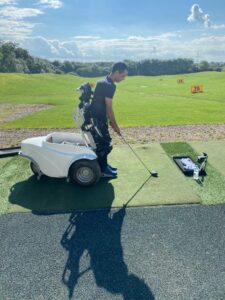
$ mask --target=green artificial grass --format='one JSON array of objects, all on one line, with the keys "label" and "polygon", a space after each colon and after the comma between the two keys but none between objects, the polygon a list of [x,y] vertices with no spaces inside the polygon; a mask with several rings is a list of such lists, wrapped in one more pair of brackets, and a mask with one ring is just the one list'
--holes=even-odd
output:
[{"label": "green artificial grass", "polygon": [[[223,168],[224,165],[219,165],[219,157],[223,155],[225,147],[225,142],[219,142],[201,143],[193,142],[193,147],[185,142],[180,142],[176,143],[168,143],[145,145],[133,145],[134,150],[140,155],[149,170],[158,170],[159,178],[149,177],[151,176],[126,145],[116,145],[110,156],[110,163],[118,167],[118,178],[113,180],[101,179],[98,184],[92,187],[81,187],[71,183],[67,183],[65,179],[56,179],[43,176],[40,181],[36,180],[30,169],[28,161],[20,157],[6,158],[0,160],[0,166],[1,170],[0,181],[1,198],[0,205],[0,213],[33,211],[34,212],[60,212],[83,209],[94,209],[110,207],[120,207],[127,204],[129,206],[140,206],[195,203],[210,204],[225,203],[225,176]],[[172,159],[172,155],[190,155],[195,162],[197,157],[203,150],[209,154],[209,162],[206,169],[207,173],[203,182],[197,182],[191,177],[186,177],[180,170]],[[211,160],[210,151],[213,153],[213,147],[217,154]]]},{"label": "green artificial grass", "polygon": [[[177,75],[169,76],[130,76],[124,81],[118,84],[116,93],[114,99],[114,108],[117,119],[121,127],[159,125],[196,124],[225,123],[225,88],[224,84],[225,78],[225,72],[204,72],[202,73]],[[37,104],[42,103],[55,105],[54,107],[45,111],[41,111],[25,117],[7,123],[1,124],[1,128],[66,128],[73,127],[74,123],[71,115],[74,108],[78,106],[78,102],[79,94],[75,93],[75,88],[81,85],[82,82],[88,82],[95,83],[98,78],[83,78],[70,75],[40,74],[31,75],[23,74],[0,74],[0,103],[22,103]],[[204,89],[204,93],[192,94],[190,91],[192,85],[203,85]],[[184,84],[177,84],[177,79],[184,79]]]},{"label": "green artificial grass", "polygon": [[[225,141],[211,141],[205,142],[197,141],[195,142],[191,142],[190,145],[200,153],[206,152],[208,154],[210,162],[216,170],[220,173],[225,177]],[[224,188],[225,190],[225,185]]]},{"label": "green artificial grass", "polygon": [[20,157],[15,157],[8,160],[2,167],[2,171],[0,176],[1,202],[0,213],[29,211],[38,212],[47,212],[70,211],[76,209],[95,209],[109,207],[120,207],[126,204],[130,206],[141,206],[171,204],[176,204],[199,203],[200,199],[190,187],[189,183],[186,179],[172,163],[159,144],[152,144],[150,145],[134,145],[134,148],[144,161],[149,169],[153,168],[157,170],[159,174],[159,178],[153,178],[143,167],[126,145],[116,146],[110,155],[110,163],[118,167],[118,178],[113,180],[101,179],[99,183],[92,187],[81,187],[71,183],[67,183],[65,179],[56,179],[43,176],[39,182],[33,175],[29,167],[29,162]]},{"label": "green artificial grass", "polygon": [[[203,204],[214,204],[225,203],[225,173],[220,171],[222,167],[218,168],[218,159],[217,162],[217,166],[215,163],[215,159],[211,160],[209,155],[209,158],[206,170],[207,172],[207,176],[203,177],[203,181],[199,182],[195,181],[192,177],[186,179],[190,180],[189,181],[193,189],[198,195],[200,197]],[[174,143],[163,143],[161,144],[163,148],[171,159],[175,155],[186,155],[190,156],[195,161],[197,161],[197,156],[204,151],[206,152],[207,147],[207,143],[198,145],[198,143],[193,143],[190,145],[184,142],[178,142]],[[219,151],[220,154],[225,153],[225,142],[220,146]],[[215,141],[214,145],[215,153],[217,150],[218,144]],[[213,146],[213,141],[210,145],[212,152]],[[196,149],[196,150],[190,146],[193,145]]]}]

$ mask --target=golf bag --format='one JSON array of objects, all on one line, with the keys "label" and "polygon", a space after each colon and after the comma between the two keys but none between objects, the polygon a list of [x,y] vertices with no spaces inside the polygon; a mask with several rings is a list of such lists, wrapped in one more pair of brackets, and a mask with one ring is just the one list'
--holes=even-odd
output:
[{"label": "golf bag", "polygon": [[91,117],[90,108],[91,102],[93,95],[92,87],[90,83],[85,83],[81,85],[77,90],[81,92],[81,94],[79,98],[80,102],[78,107],[79,107],[80,114],[83,116],[83,124],[81,125],[81,129],[84,130],[86,130],[86,126],[90,124],[91,122]]},{"label": "golf bag", "polygon": [[80,101],[79,106],[79,110],[80,112],[83,116],[83,122],[81,125],[81,130],[85,132],[90,132],[93,138],[96,145],[96,153],[100,159],[102,156],[107,155],[111,152],[112,148],[111,138],[109,134],[108,128],[108,124],[99,122],[98,120],[92,117],[91,109],[90,108],[93,95],[92,87],[90,83],[83,83],[78,89],[81,93],[80,97],[79,98]]}]

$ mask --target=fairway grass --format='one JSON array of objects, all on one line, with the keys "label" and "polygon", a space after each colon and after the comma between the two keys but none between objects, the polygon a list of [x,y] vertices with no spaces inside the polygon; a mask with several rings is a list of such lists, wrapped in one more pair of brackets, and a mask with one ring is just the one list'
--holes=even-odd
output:
[{"label": "fairway grass", "polygon": [[[139,76],[129,77],[118,85],[114,100],[114,108],[117,119],[121,127],[160,125],[203,124],[214,124],[225,123],[225,88],[224,84],[225,80],[225,72],[205,72],[201,73],[167,76],[159,76],[151,77]],[[1,125],[1,128],[70,128],[74,126],[72,118],[72,113],[75,107],[77,107],[79,95],[75,92],[75,88],[88,81],[92,83],[96,82],[97,78],[83,78],[70,75],[40,74],[33,75],[21,74],[0,74],[0,103],[23,103],[38,104],[42,103],[55,105],[52,109],[35,113],[29,116],[12,121]],[[192,85],[203,85],[204,93],[193,94],[189,91]],[[177,84],[177,79],[184,79],[184,84]]]}]

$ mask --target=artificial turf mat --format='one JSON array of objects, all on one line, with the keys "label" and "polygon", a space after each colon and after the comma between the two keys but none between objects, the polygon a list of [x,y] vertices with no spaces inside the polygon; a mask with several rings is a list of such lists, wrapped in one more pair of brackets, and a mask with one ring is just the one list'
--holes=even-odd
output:
[{"label": "artificial turf mat", "polygon": [[43,176],[39,182],[33,177],[29,166],[29,162],[20,157],[8,158],[4,166],[4,159],[1,160],[2,170],[0,178],[1,198],[0,209],[1,213],[10,212],[20,212],[31,210],[34,212],[69,211],[75,209],[92,209],[108,207],[119,207],[129,202],[128,206],[138,206],[172,204],[193,203],[200,203],[200,198],[193,190],[189,182],[170,160],[162,148],[159,144],[152,144],[150,145],[133,145],[134,149],[143,159],[149,169],[153,168],[157,170],[159,174],[158,178],[151,177],[134,155],[126,145],[115,146],[109,157],[110,163],[118,167],[118,178],[110,180],[105,179],[101,179],[99,183],[92,187],[81,187],[71,183],[67,183],[65,179],[56,179]]},{"label": "artificial turf mat", "polygon": [[207,176],[204,176],[201,181],[196,181],[189,177],[189,182],[193,189],[201,199],[201,204],[216,204],[225,203],[225,186],[224,161],[224,157],[221,156],[225,153],[225,142],[193,142],[189,144],[182,142],[178,142],[176,143],[162,143],[162,146],[167,153],[171,160],[173,155],[186,155],[191,156],[193,160],[197,161],[197,156],[205,152],[209,155],[208,162],[206,169]]},{"label": "artificial turf mat", "polygon": [[205,152],[208,154],[210,163],[225,177],[225,141],[210,141],[208,142],[191,142],[190,145],[200,153]]}]

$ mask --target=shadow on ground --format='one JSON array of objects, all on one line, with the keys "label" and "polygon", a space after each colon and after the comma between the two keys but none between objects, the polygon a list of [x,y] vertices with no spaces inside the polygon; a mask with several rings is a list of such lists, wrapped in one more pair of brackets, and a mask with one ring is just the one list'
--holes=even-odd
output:
[{"label": "shadow on ground", "polygon": [[[130,273],[126,264],[123,258],[123,251],[121,241],[121,232],[123,221],[125,214],[125,207],[110,215],[110,210],[104,210],[92,213],[86,212],[80,212],[71,214],[68,226],[62,237],[61,244],[68,252],[68,257],[62,277],[63,283],[67,286],[68,290],[69,299],[76,298],[76,285],[87,272],[93,272],[97,286],[104,289],[111,294],[121,294],[125,300],[138,300],[142,299],[151,300],[155,299],[150,289],[143,280],[139,278],[134,274]],[[83,254],[89,255],[90,266],[85,269],[80,266],[81,258]],[[81,273],[79,269],[84,269]]]},{"label": "shadow on ground", "polygon": [[[136,275],[130,272],[124,260],[123,251],[121,240],[121,234],[123,222],[126,210],[125,206],[112,214],[111,209],[115,196],[114,188],[111,182],[105,179],[100,181],[97,185],[90,188],[84,188],[65,182],[65,180],[44,177],[39,181],[33,176],[26,180],[19,182],[12,186],[9,198],[10,203],[19,205],[30,210],[36,214],[49,214],[59,211],[67,211],[76,210],[70,215],[69,224],[62,236],[61,243],[62,247],[68,252],[68,257],[64,268],[62,272],[62,281],[68,289],[68,299],[77,299],[77,294],[81,293],[77,284],[84,278],[83,284],[89,282],[85,276],[92,274],[98,287],[113,295],[121,295],[124,300],[137,300],[142,299],[151,300],[155,299],[150,289],[144,281]],[[150,179],[148,178],[130,199],[127,203],[132,200],[142,187]],[[106,209],[89,212],[86,208],[92,209],[101,207]],[[83,263],[82,255],[86,255],[84,267]]]},{"label": "shadow on ground", "polygon": [[30,209],[33,212],[64,212],[76,209],[91,209],[111,207],[114,198],[114,188],[108,179],[102,179],[97,185],[90,187],[81,187],[71,183],[67,183],[65,179],[56,179],[44,177],[39,181],[37,181],[34,175],[23,181],[19,182],[12,186],[10,190],[9,201],[10,203],[18,205],[26,209]]},{"label": "shadow on ground", "polygon": [[[113,205],[113,201],[115,200],[115,195],[114,188],[109,178],[103,178],[97,183],[99,184],[89,187],[82,187],[71,183],[67,183],[65,179],[59,179],[44,177],[38,181],[34,175],[23,181],[21,181],[13,185],[10,189],[9,201],[11,204],[18,205],[22,208],[31,210],[34,214],[36,212],[38,213],[70,212],[74,210],[99,209],[100,208],[109,208],[113,206],[121,207],[123,205],[128,205],[142,189],[144,187],[151,177],[150,175],[134,192],[128,200],[122,201],[122,200]],[[13,207],[9,210],[13,213]]]}]

